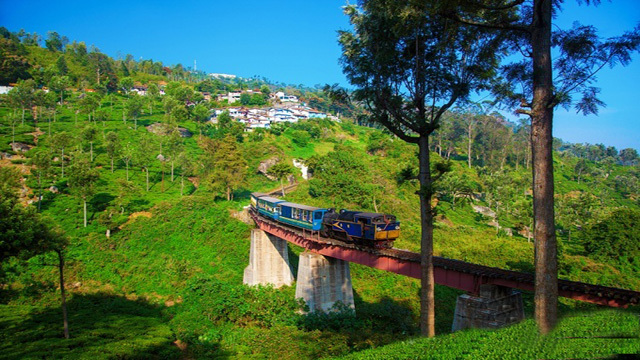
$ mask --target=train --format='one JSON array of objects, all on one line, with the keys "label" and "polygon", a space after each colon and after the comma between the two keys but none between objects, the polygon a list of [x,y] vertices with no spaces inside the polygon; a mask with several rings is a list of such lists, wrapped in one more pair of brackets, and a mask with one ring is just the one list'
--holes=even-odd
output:
[{"label": "train", "polygon": [[317,232],[323,237],[376,248],[391,248],[394,242],[400,235],[400,223],[393,214],[375,213],[342,209],[338,211],[332,208],[321,208],[289,202],[263,193],[253,192],[251,196],[251,207],[257,215],[296,228]]}]

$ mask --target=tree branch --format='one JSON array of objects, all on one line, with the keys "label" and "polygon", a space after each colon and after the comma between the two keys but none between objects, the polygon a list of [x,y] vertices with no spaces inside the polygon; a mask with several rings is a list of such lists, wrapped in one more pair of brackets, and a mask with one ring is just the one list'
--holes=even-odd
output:
[{"label": "tree branch", "polygon": [[509,25],[505,23],[488,23],[476,21],[469,19],[460,17],[458,14],[453,14],[449,13],[443,15],[453,20],[464,24],[469,25],[496,30],[509,30],[523,32],[527,34],[531,33],[531,26],[523,26]]},{"label": "tree branch", "polygon": [[494,6],[486,5],[485,6],[484,1],[480,2],[476,2],[470,1],[471,5],[485,10],[496,11],[506,10],[512,8],[513,8],[524,3],[524,0],[514,0],[513,2],[504,4],[505,5],[498,6]]}]

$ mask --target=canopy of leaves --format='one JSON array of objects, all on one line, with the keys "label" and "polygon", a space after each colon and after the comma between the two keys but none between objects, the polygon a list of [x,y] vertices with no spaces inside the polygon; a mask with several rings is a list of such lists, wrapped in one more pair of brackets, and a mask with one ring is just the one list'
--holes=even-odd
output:
[{"label": "canopy of leaves", "polygon": [[267,170],[268,174],[273,176],[280,180],[285,178],[289,175],[293,173],[293,167],[287,163],[283,162],[279,162]]},{"label": "canopy of leaves", "polygon": [[207,185],[214,191],[219,193],[226,192],[228,201],[233,198],[233,192],[241,187],[246,182],[245,178],[247,163],[243,156],[239,145],[230,133],[220,140],[214,140],[206,138],[202,138],[200,144],[204,151],[202,158],[202,166]]},{"label": "canopy of leaves", "polygon": [[339,40],[343,49],[342,65],[349,82],[357,87],[353,95],[369,107],[371,119],[382,124],[405,141],[418,142],[412,133],[427,135],[437,129],[439,117],[458,100],[464,100],[471,91],[486,88],[486,80],[494,76],[501,50],[501,38],[481,30],[469,28],[435,15],[431,5],[423,2],[412,2],[408,3],[378,0],[363,2],[362,8],[347,6],[345,11],[354,27],[354,32],[341,31]]},{"label": "canopy of leaves", "polygon": [[369,204],[371,191],[364,178],[365,174],[369,173],[368,168],[361,158],[357,157],[349,147],[338,145],[335,150],[324,156],[315,156],[308,160],[309,171],[312,172],[314,177],[309,181],[309,194],[314,197],[323,197],[326,199],[333,199],[332,205],[343,203],[361,207],[365,204]]}]

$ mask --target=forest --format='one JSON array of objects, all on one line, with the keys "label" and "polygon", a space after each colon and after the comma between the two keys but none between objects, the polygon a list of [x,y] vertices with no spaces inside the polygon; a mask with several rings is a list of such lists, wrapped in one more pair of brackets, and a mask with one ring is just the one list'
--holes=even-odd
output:
[{"label": "forest", "polygon": [[[304,304],[294,298],[295,288],[245,287],[242,283],[242,271],[248,262],[250,224],[240,221],[251,192],[276,190],[290,174],[299,185],[285,199],[309,205],[392,213],[402,222],[402,235],[394,246],[418,252],[420,247],[418,147],[365,120],[366,109],[332,96],[331,86],[310,88],[275,83],[266,79],[218,79],[179,65],[169,66],[154,60],[113,59],[96,48],[51,32],[46,36],[0,29],[0,85],[13,87],[0,100],[0,320],[3,327],[0,358],[184,358],[247,357],[310,358],[328,357],[399,358],[436,350],[444,357],[512,358],[609,356],[640,351],[638,308],[614,311],[562,298],[560,306],[561,322],[553,337],[535,337],[514,346],[514,341],[536,331],[532,318],[505,330],[450,333],[457,290],[436,286],[436,341],[419,340],[419,281],[355,264],[351,264],[356,310],[345,309],[327,314],[300,314]],[[433,167],[449,170],[435,184],[434,255],[520,271],[533,272],[532,209],[530,123],[512,123],[489,104],[473,104],[446,111],[430,145]],[[553,139],[560,278],[636,290],[640,288],[640,158],[635,148],[620,149],[602,144],[574,144]],[[222,115],[215,124],[209,121],[214,110],[240,105],[216,101],[217,93],[265,88],[269,91],[285,91],[318,110],[341,116],[341,121],[310,119],[247,132],[242,124]],[[304,180],[292,160],[300,160],[308,166],[312,179]],[[258,167],[268,159],[277,164],[268,177]],[[524,293],[527,317],[533,313],[533,294]],[[249,100],[244,107],[273,106],[266,95],[262,102]],[[301,249],[290,245],[294,269]],[[137,86],[148,87],[146,96],[132,91]]]}]

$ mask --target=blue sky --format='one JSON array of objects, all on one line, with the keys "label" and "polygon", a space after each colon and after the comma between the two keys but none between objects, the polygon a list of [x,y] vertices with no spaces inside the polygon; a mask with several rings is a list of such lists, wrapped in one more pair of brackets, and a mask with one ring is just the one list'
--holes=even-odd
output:
[{"label": "blue sky", "polygon": [[[15,32],[22,28],[29,32],[35,32],[46,36],[47,31],[54,30],[72,40],[83,41],[116,58],[131,54],[137,59],[141,58],[159,60],[167,64],[182,64],[191,68],[197,59],[197,68],[209,72],[236,74],[243,77],[263,76],[273,81],[311,86],[328,83],[337,83],[349,87],[338,62],[341,53],[336,31],[349,28],[348,20],[341,10],[345,0],[306,1],[302,0],[259,1],[249,0],[240,2],[218,1],[82,1],[0,0],[0,24]],[[598,116],[584,116],[560,109],[555,112],[554,136],[573,142],[602,143],[620,148],[633,147],[640,150],[640,118],[636,109],[640,101],[640,55],[635,53],[632,65],[604,70],[598,77],[598,85],[602,88],[601,98],[607,105]],[[561,27],[568,27],[576,20],[584,24],[592,24],[599,28],[602,36],[614,36],[640,23],[640,0],[603,1],[599,7],[579,6],[575,0],[565,0],[564,10],[555,21]]]}]

